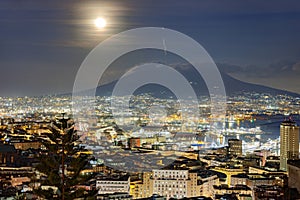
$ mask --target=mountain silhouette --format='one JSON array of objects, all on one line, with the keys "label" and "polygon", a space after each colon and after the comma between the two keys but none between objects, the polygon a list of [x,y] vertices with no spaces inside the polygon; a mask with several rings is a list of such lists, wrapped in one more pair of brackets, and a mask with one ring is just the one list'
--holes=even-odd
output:
[{"label": "mountain silhouette", "polygon": [[[242,95],[246,93],[254,93],[276,95],[287,95],[296,97],[300,96],[299,94],[283,90],[273,88],[261,85],[244,82],[234,78],[224,72],[220,71],[224,84],[227,96]],[[177,69],[180,73],[184,75],[186,79],[190,82],[197,96],[207,96],[209,95],[207,87],[202,77],[198,74],[196,70],[192,68],[186,69]],[[156,84],[148,84],[138,88],[134,93],[134,95],[142,94],[147,93],[154,97],[161,98],[176,98],[174,94],[167,88],[163,86]],[[97,87],[96,92],[96,96],[110,96],[117,81],[112,81],[112,82]],[[165,78],[171,78],[170,76]]]}]

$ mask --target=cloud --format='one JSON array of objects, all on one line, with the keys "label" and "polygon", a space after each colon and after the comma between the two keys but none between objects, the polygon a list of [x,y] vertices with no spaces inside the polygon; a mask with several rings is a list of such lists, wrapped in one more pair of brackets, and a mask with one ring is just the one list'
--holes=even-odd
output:
[{"label": "cloud", "polygon": [[241,66],[232,64],[224,63],[216,63],[220,71],[224,72],[225,73],[233,73],[242,72],[243,70],[243,68]]},{"label": "cloud", "polygon": [[279,61],[281,62],[274,63],[267,66],[259,66],[255,65],[247,66],[240,66],[225,64],[219,64],[219,67],[224,71],[233,77],[246,82],[254,83],[276,88],[298,93],[300,94],[300,84],[299,80],[300,76],[300,61],[296,62],[288,61]]},{"label": "cloud", "polygon": [[295,63],[292,67],[292,70],[296,72],[300,73],[300,62]]},{"label": "cloud", "polygon": [[220,63],[218,65],[221,71],[230,74],[247,76],[248,77],[258,77],[265,78],[273,76],[283,75],[288,76],[288,75],[296,72],[300,72],[300,62],[285,61],[281,61],[279,62],[273,63],[269,65],[263,66],[265,65],[250,65],[244,66]]}]

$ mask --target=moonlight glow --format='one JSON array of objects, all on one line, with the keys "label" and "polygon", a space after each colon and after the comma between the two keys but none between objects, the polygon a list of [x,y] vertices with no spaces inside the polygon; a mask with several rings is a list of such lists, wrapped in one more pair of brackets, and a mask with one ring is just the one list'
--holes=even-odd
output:
[{"label": "moonlight glow", "polygon": [[104,28],[106,25],[106,20],[104,18],[100,17],[94,20],[95,27],[96,26],[98,28]]}]

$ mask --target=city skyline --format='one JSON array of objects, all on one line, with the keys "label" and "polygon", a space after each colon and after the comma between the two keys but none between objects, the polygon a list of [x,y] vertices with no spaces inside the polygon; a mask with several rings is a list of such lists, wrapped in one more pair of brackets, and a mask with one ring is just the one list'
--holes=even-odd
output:
[{"label": "city skyline", "polygon": [[[299,130],[300,115],[299,106],[300,99],[294,96],[247,93],[242,96],[229,97],[226,120],[217,127],[211,122],[216,122],[210,111],[208,98],[203,98],[199,105],[203,117],[196,122],[197,126],[196,131],[193,123],[182,126],[185,120],[181,117],[175,99],[157,99],[146,94],[134,97],[133,116],[122,117],[122,122],[134,125],[133,129],[116,124],[116,118],[112,116],[109,105],[112,97],[96,97],[97,112],[90,117],[89,112],[83,111],[84,116],[75,123],[69,114],[72,104],[70,96],[21,97],[15,98],[1,97],[0,144],[0,163],[1,167],[0,196],[14,198],[19,195],[31,199],[39,197],[50,199],[63,199],[62,196],[74,195],[74,187],[68,184],[74,184],[76,188],[84,189],[86,194],[98,199],[107,198],[134,199],[158,199],[167,200],[173,198],[179,199],[186,198],[190,199],[201,198],[210,200],[223,198],[232,199],[260,199],[266,197],[284,199],[299,195]],[[164,115],[151,115],[152,104],[168,106],[168,112]],[[78,181],[71,183],[72,170],[79,170],[80,174],[74,176]],[[82,182],[81,176],[93,178]],[[121,101],[126,101],[126,97],[114,97]],[[88,158],[89,162],[81,163],[82,158]],[[73,158],[75,163],[80,162],[78,169],[74,165]],[[55,192],[47,190],[51,187]],[[287,119],[287,114],[292,114]]]}]

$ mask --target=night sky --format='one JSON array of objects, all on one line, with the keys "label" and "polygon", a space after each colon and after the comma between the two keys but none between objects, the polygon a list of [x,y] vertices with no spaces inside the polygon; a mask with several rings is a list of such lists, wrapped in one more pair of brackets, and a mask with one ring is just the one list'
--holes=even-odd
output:
[{"label": "night sky", "polygon": [[[72,91],[75,75],[83,60],[92,49],[103,40],[122,31],[145,26],[164,27],[179,31],[195,39],[204,47],[214,60],[225,71],[234,77],[244,81],[261,84],[300,93],[300,2],[288,0],[274,0],[270,1],[252,0],[226,0],[222,1],[210,0],[151,0],[85,1],[47,1],[34,0],[30,1],[10,0],[1,0],[0,5],[0,96],[11,95],[15,96],[63,93]],[[107,26],[102,29],[95,27],[94,20],[98,17],[106,18]],[[106,81],[114,80],[113,71],[110,77],[106,77]]]}]

